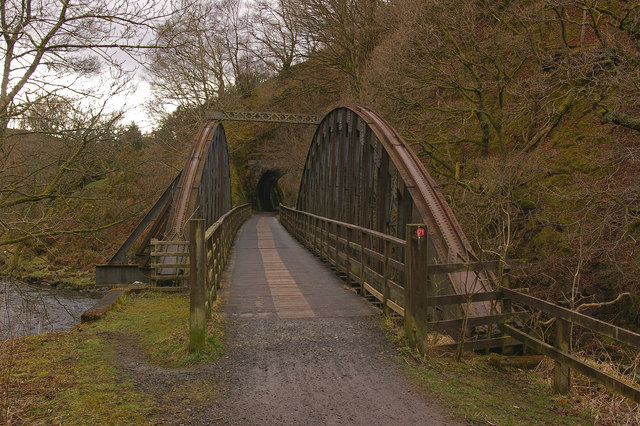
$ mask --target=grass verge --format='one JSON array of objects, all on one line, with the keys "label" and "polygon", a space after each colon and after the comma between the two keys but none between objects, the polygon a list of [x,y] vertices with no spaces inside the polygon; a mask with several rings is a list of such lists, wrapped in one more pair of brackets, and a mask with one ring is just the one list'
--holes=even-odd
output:
[{"label": "grass verge", "polygon": [[567,398],[554,394],[547,380],[541,372],[508,367],[504,368],[495,367],[487,363],[488,357],[467,353],[460,362],[456,362],[450,354],[428,357],[423,356],[408,347],[397,325],[387,320],[383,326],[391,338],[398,346],[400,351],[400,360],[409,377],[421,388],[438,397],[454,416],[472,424],[507,425],[584,425],[593,424],[595,420],[595,413],[581,405],[575,405]]},{"label": "grass verge", "polygon": [[146,292],[138,295],[130,294],[123,296],[121,303],[117,308],[107,313],[104,319],[96,323],[82,327],[102,332],[121,332],[125,330],[136,339],[149,357],[156,364],[169,367],[179,367],[212,360],[224,354],[224,348],[222,344],[222,317],[218,312],[218,305],[214,306],[212,319],[208,321],[208,327],[206,341],[206,351],[190,354],[187,352],[188,337],[189,305],[188,295],[182,294],[165,294],[153,292]]},{"label": "grass verge", "polygon": [[[142,351],[141,358],[159,366],[183,366],[214,359],[224,352],[220,340],[222,331],[220,317],[216,315],[210,323],[207,352],[191,355],[186,351],[189,303],[187,295],[147,293],[128,296],[118,308],[108,314],[106,319],[89,325],[83,325],[68,333],[55,333],[0,341],[0,424],[93,424],[148,423],[155,413],[166,411],[164,399],[136,384],[133,377],[121,374],[118,368],[114,335],[124,336]],[[190,389],[177,386],[171,389],[173,400],[180,401],[187,396],[179,394]]]}]

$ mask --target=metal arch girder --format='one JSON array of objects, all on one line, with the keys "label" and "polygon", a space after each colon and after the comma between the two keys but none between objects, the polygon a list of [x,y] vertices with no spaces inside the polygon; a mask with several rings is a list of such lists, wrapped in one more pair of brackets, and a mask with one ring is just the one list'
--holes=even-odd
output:
[{"label": "metal arch girder", "polygon": [[[177,186],[172,205],[172,209],[165,232],[164,240],[179,239],[184,238],[184,225],[188,219],[197,215],[206,219],[207,228],[231,208],[230,175],[226,137],[222,124],[216,121],[206,121],[196,136],[194,143],[185,163],[181,178]],[[214,195],[206,194],[202,191],[209,191]],[[215,186],[211,186],[211,180],[215,181]]]},{"label": "metal arch girder", "polygon": [[[334,109],[324,117],[317,129],[308,153],[298,195],[297,209],[370,228],[375,224],[374,230],[394,234],[389,229],[395,229],[395,235],[401,237],[404,232],[403,225],[410,221],[421,221],[426,224],[440,263],[471,262],[477,259],[455,216],[435,182],[413,151],[393,127],[376,113],[363,105],[349,104]],[[455,291],[461,294],[486,289],[486,284],[475,274],[451,274],[449,278]],[[472,313],[481,314],[485,307],[474,304]],[[362,139],[359,144],[353,142],[357,135]],[[397,222],[395,228],[388,225],[393,219]],[[400,192],[402,192],[402,206],[400,206]],[[357,211],[350,204],[358,204]],[[395,186],[388,182],[395,179]],[[394,201],[395,212],[391,212]]]}]

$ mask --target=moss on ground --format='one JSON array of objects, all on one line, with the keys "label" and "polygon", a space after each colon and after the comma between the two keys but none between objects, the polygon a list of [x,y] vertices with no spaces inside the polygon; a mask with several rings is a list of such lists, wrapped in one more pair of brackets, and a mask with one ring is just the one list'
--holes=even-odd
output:
[{"label": "moss on ground", "polygon": [[431,358],[405,363],[406,371],[421,387],[435,394],[444,401],[455,416],[472,423],[510,425],[558,425],[578,425],[593,424],[593,413],[587,412],[581,408],[572,406],[567,399],[553,394],[545,379],[538,372],[511,368],[501,369],[487,364],[487,356],[468,355],[459,362],[454,362],[453,357]]},{"label": "moss on ground", "polygon": [[[129,423],[140,424],[152,421],[154,413],[166,411],[165,401],[136,384],[134,378],[121,372],[118,367],[115,342],[110,337],[117,333],[125,333],[144,353],[140,356],[156,365],[171,366],[191,365],[197,362],[211,360],[223,353],[220,317],[216,315],[209,323],[207,352],[191,355],[186,351],[189,303],[187,295],[146,293],[139,295],[130,295],[104,320],[88,325],[83,325],[68,333],[54,333],[0,341],[0,424],[116,424]],[[188,387],[171,389],[172,398],[179,401],[191,394],[190,388],[199,384],[193,383]],[[207,394],[199,391],[199,395]]]},{"label": "moss on ground", "polygon": [[83,289],[95,286],[95,277],[93,271],[83,270],[79,270],[68,267],[61,267],[51,264],[45,257],[39,256],[29,257],[21,257],[18,269],[14,273],[23,281],[35,284],[48,284],[54,287],[60,288]]},{"label": "moss on ground", "polygon": [[213,360],[224,353],[224,348],[221,342],[222,336],[221,324],[223,320],[221,315],[217,313],[218,305],[214,306],[213,318],[208,323],[206,342],[206,350],[200,353],[189,354],[187,350],[188,338],[189,300],[187,295],[181,294],[170,295],[150,292],[137,295],[125,295],[116,309],[107,313],[103,321],[84,327],[104,332],[118,332],[124,330],[135,336],[137,340],[154,363],[165,366],[176,367]]},{"label": "moss on ground", "polygon": [[509,367],[499,368],[488,364],[488,356],[466,354],[460,362],[456,362],[452,354],[428,357],[422,356],[407,346],[401,329],[391,321],[387,320],[382,324],[388,336],[400,349],[399,361],[413,382],[422,389],[438,397],[454,416],[472,424],[509,425],[586,425],[594,423],[595,414],[581,406],[572,404],[567,398],[554,394],[543,374],[536,371]]}]

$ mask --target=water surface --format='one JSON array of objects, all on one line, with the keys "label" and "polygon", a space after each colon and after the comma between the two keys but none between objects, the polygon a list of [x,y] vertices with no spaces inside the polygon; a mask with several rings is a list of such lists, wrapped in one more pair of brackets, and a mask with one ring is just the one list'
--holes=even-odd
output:
[{"label": "water surface", "polygon": [[4,338],[56,331],[67,331],[80,321],[81,314],[95,303],[101,296],[100,294],[67,290],[44,289],[13,281],[0,281],[0,338]]}]

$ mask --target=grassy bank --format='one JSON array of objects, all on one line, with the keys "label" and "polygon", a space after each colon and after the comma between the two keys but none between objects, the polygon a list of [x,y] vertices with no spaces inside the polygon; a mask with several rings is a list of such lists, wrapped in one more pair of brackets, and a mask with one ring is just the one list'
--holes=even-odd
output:
[{"label": "grassy bank", "polygon": [[[123,360],[134,360],[150,371],[188,365],[214,359],[223,353],[221,319],[216,314],[210,323],[206,352],[191,355],[186,351],[189,304],[187,295],[145,293],[125,297],[118,308],[108,313],[105,319],[89,325],[83,325],[68,333],[54,333],[4,341],[0,343],[0,424],[70,424],[147,423],[167,410],[167,399],[154,393],[152,383],[147,386],[122,367]],[[171,388],[172,399],[179,402],[186,398],[186,393],[193,394],[193,388],[198,387],[197,398],[209,398],[214,392],[210,384],[194,383],[189,386],[175,386]]]},{"label": "grassy bank", "polygon": [[548,381],[545,368],[525,369],[493,366],[488,363],[489,357],[467,353],[460,362],[456,362],[452,354],[442,354],[429,357],[423,356],[407,346],[402,331],[396,324],[388,320],[382,324],[388,336],[399,348],[399,361],[413,382],[420,388],[437,397],[454,416],[471,424],[506,425],[587,425],[596,423],[596,412],[584,404],[576,403],[576,399],[554,394]]},{"label": "grassy bank", "polygon": [[14,271],[14,275],[22,281],[38,285],[49,285],[56,288],[85,289],[95,285],[95,274],[93,270],[80,269],[68,266],[53,265],[50,261],[43,257],[34,256],[29,258],[25,257],[21,258],[18,269]]}]

